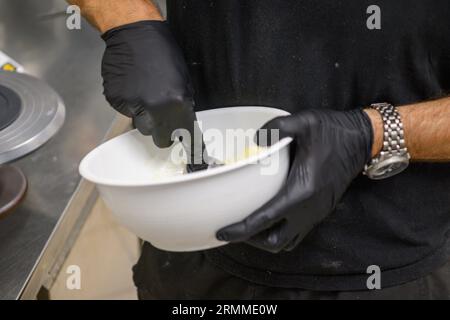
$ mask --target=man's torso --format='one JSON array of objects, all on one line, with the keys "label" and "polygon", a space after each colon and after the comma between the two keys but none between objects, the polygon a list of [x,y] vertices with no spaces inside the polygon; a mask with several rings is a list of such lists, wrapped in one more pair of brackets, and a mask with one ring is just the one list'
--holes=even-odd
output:
[{"label": "man's torso", "polygon": [[[450,91],[450,4],[447,0],[425,1],[379,1],[381,29],[369,30],[367,25],[369,1],[322,1],[218,0],[206,1],[168,0],[168,19],[186,57],[194,83],[198,110],[237,105],[264,105],[282,108],[291,112],[311,108],[322,108],[342,110],[366,106],[374,102],[389,102],[397,105],[411,103],[445,95]],[[206,253],[212,261],[229,272],[252,281],[276,286],[331,290],[336,289],[357,289],[365,286],[366,270],[369,265],[379,265],[384,272],[386,285],[404,282],[428,273],[446,261],[449,255],[447,241],[450,228],[450,166],[446,164],[424,164],[414,163],[405,172],[388,180],[375,182],[361,176],[354,181],[333,213],[310,233],[294,251],[273,255],[245,245],[230,245]]]}]

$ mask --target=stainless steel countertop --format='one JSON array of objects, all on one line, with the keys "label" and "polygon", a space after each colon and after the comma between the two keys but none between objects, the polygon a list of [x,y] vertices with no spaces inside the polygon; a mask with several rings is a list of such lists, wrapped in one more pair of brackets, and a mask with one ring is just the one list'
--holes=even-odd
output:
[{"label": "stainless steel countertop", "polygon": [[[58,245],[62,248],[63,244],[50,244],[49,239],[59,233],[67,238],[73,228],[63,228],[62,220],[73,220],[71,226],[77,225],[76,218],[71,217],[67,212],[68,205],[72,201],[76,190],[84,192],[87,198],[92,192],[92,186],[79,186],[81,178],[78,173],[78,165],[83,156],[101,142],[111,125],[115,114],[103,98],[100,73],[100,62],[104,46],[97,32],[91,28],[83,21],[82,30],[69,31],[66,27],[66,2],[59,0],[0,0],[0,49],[22,64],[29,73],[45,80],[62,96],[67,109],[66,121],[60,132],[42,148],[27,156],[13,163],[23,170],[29,180],[29,189],[25,202],[13,213],[0,221],[0,299],[15,299],[23,295],[23,289],[32,281],[35,286],[27,292],[27,297],[32,297],[36,292],[38,284],[49,275],[55,263],[57,250],[48,250]],[[32,277],[38,270],[40,275]],[[44,248],[50,252],[43,253]],[[47,256],[44,262],[43,256]]]}]

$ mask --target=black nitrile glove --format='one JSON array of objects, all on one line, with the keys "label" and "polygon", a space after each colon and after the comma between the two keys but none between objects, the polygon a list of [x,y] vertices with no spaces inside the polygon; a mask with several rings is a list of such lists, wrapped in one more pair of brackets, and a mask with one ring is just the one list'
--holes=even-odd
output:
[{"label": "black nitrile glove", "polygon": [[104,82],[104,93],[107,100],[118,112],[132,118],[137,129],[144,135],[152,135],[155,143],[159,147],[169,147],[172,143],[171,137],[174,129],[186,129],[193,133],[193,124],[195,117],[193,107],[193,90],[186,64],[182,53],[165,22],[157,21],[142,21],[115,28],[105,33],[102,37],[107,44],[102,63],[102,74]]},{"label": "black nitrile glove", "polygon": [[360,110],[344,111],[333,111],[329,110],[317,111],[302,111],[295,115],[277,118],[267,123],[263,128],[268,130],[279,129],[280,138],[289,136],[294,139],[293,146],[295,153],[286,183],[276,196],[243,221],[221,229],[217,234],[218,240],[233,242],[240,242],[244,241],[258,248],[276,253],[282,250],[291,250],[318,224],[331,213],[354,178],[363,171],[364,165],[369,161],[372,144],[372,126],[370,120],[364,111]]}]

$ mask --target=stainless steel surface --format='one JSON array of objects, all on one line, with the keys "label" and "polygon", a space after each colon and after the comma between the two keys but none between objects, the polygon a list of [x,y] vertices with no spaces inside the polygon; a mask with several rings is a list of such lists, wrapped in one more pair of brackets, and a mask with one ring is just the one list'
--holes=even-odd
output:
[{"label": "stainless steel surface", "polygon": [[[4,51],[23,65],[29,73],[48,82],[64,100],[67,109],[66,122],[57,135],[41,148],[29,155],[13,163],[22,169],[29,181],[29,189],[25,202],[13,213],[0,221],[0,299],[17,299],[23,292],[23,297],[33,297],[39,288],[49,277],[58,260],[67,249],[68,234],[73,234],[82,222],[84,206],[83,196],[77,206],[75,191],[82,189],[78,172],[78,163],[87,153],[102,141],[112,122],[115,113],[107,104],[103,97],[100,73],[100,63],[104,46],[97,32],[83,22],[81,30],[70,31],[66,27],[66,2],[59,0],[0,0],[0,50]],[[85,190],[87,200],[91,195],[88,186]]]},{"label": "stainless steel surface", "polygon": [[0,219],[6,217],[4,216],[13,211],[23,199],[26,193],[27,187],[27,182],[26,178],[23,173],[20,169],[14,166],[0,166]]},{"label": "stainless steel surface", "polygon": [[0,164],[19,158],[33,151],[41,146],[51,138],[61,127],[64,121],[65,115],[65,108],[61,99],[57,93],[43,81],[28,75],[10,72],[0,72],[0,85],[10,89],[18,95],[21,101],[21,112],[17,119],[4,129],[0,131]]},{"label": "stainless steel surface", "polygon": [[[48,289],[50,289],[58,274],[66,258],[82,227],[98,197],[98,193],[94,185],[82,179],[78,186],[58,222],[58,223],[49,239],[36,267],[30,276],[25,287],[21,294],[21,299],[33,299],[42,286]],[[107,134],[105,139],[110,139],[122,133],[131,129],[131,121],[127,118],[118,115]]]}]

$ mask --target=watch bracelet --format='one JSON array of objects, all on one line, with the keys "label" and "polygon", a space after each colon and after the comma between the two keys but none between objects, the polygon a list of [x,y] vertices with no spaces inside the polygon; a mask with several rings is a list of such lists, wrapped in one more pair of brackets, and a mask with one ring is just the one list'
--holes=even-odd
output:
[{"label": "watch bracelet", "polygon": [[407,155],[408,159],[410,158],[406,145],[404,134],[404,129],[400,114],[392,104],[386,103],[376,103],[369,106],[373,109],[377,110],[382,118],[383,126],[383,141],[382,148],[379,154],[374,157],[365,168],[365,172],[369,166],[377,163],[387,155],[390,156],[402,156]]}]

